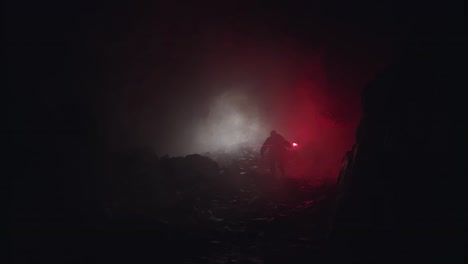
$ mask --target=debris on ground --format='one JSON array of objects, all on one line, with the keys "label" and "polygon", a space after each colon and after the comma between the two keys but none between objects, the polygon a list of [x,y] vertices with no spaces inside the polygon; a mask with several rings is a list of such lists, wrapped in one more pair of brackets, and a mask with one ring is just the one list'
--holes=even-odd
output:
[{"label": "debris on ground", "polygon": [[[168,250],[174,248],[184,253],[173,257],[175,263],[301,263],[301,260],[319,262],[326,239],[326,231],[331,199],[328,193],[322,191],[332,188],[316,188],[302,181],[288,178],[274,179],[267,174],[258,173],[259,164],[254,151],[246,150],[238,153],[238,157],[225,154],[206,153],[210,156],[192,155],[184,157],[163,157],[141,163],[136,162],[129,164],[121,160],[117,166],[127,166],[116,170],[108,195],[110,202],[106,206],[107,229],[111,232],[119,233],[122,225],[115,225],[123,218],[155,219],[145,220],[148,226],[135,226],[127,221],[126,228],[150,229],[146,235],[153,234],[157,243],[165,245]],[[131,243],[137,247],[139,238],[131,237]],[[129,239],[124,236],[117,239]],[[142,173],[134,175],[137,170]]]}]

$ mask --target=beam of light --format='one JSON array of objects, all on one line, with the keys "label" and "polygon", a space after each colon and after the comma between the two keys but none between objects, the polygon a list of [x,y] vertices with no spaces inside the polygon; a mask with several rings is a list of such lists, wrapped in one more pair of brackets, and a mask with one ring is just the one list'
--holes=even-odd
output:
[{"label": "beam of light", "polygon": [[238,90],[230,90],[212,99],[210,106],[209,113],[199,125],[195,141],[196,147],[196,152],[215,151],[219,150],[230,151],[237,149],[239,147],[247,145],[257,145],[265,140],[268,134],[269,126],[266,126],[264,118],[260,113],[259,107],[255,100],[245,92]]}]

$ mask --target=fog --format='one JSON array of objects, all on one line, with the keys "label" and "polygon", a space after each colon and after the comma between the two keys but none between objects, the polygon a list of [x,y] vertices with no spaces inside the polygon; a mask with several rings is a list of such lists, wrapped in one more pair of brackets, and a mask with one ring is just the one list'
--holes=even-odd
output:
[{"label": "fog", "polygon": [[253,98],[239,90],[229,90],[215,97],[210,104],[208,116],[201,118],[194,130],[194,145],[192,151],[199,153],[213,151],[231,151],[240,146],[252,146],[264,140],[265,132],[270,126],[266,121],[265,115],[261,111]]},{"label": "fog", "polygon": [[[294,168],[296,175],[315,174],[337,175],[342,158],[354,143],[356,129],[360,115],[360,90],[386,63],[390,48],[389,41],[358,32],[346,26],[336,27],[332,24],[308,33],[314,37],[306,38],[300,34],[269,28],[266,23],[253,22],[247,27],[230,22],[199,25],[203,31],[191,30],[191,25],[176,21],[170,22],[169,31],[161,31],[155,22],[147,23],[134,33],[117,36],[122,44],[111,48],[103,44],[103,58],[107,75],[106,86],[98,100],[105,137],[110,147],[117,150],[136,148],[150,149],[159,155],[182,156],[189,154],[222,151],[232,151],[238,147],[259,148],[272,130],[276,130],[291,142],[298,142],[302,162]],[[115,43],[116,35],[104,36],[102,43]],[[333,34],[327,32],[323,29],[329,29]]]}]

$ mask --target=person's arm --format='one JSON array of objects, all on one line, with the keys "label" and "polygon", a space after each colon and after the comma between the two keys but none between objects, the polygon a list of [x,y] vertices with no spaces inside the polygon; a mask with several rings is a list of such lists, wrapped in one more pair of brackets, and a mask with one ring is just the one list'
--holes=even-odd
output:
[{"label": "person's arm", "polygon": [[288,148],[292,148],[292,144],[283,137],[282,138],[284,146]]},{"label": "person's arm", "polygon": [[260,151],[261,157],[262,158],[264,157],[264,153],[269,146],[270,148],[271,143],[270,145],[270,138],[267,138],[263,144]]}]

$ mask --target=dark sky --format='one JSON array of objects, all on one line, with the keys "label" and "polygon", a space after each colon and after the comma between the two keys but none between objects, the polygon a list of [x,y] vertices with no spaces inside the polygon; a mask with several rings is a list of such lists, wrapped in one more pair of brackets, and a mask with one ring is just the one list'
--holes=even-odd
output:
[{"label": "dark sky", "polygon": [[452,10],[457,10],[455,0],[442,6],[424,1],[364,1],[184,1],[119,1],[110,3],[89,1],[5,1],[2,10],[4,39],[7,45],[4,49],[8,65],[6,82],[10,91],[7,126],[26,135],[20,142],[27,146],[66,148],[70,146],[84,149],[99,146],[104,148],[121,149],[138,146],[150,147],[160,154],[182,155],[225,147],[227,143],[256,143],[273,128],[290,138],[325,148],[336,148],[335,159],[352,144],[360,110],[359,91],[401,52],[401,45],[416,32],[443,27]]}]

